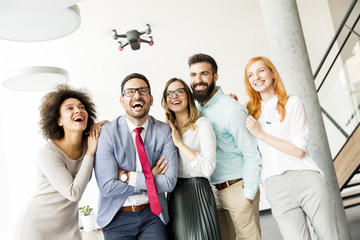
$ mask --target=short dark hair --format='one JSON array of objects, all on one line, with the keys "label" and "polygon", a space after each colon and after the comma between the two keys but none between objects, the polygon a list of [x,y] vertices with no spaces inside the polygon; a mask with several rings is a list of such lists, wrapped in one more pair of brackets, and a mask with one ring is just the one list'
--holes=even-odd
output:
[{"label": "short dark hair", "polygon": [[149,93],[151,96],[151,89],[149,81],[144,75],[137,73],[133,73],[128,75],[123,79],[123,80],[121,84],[121,96],[125,95],[124,94],[123,92],[124,90],[124,86],[126,83],[128,81],[134,78],[138,78],[143,80],[147,85],[149,89]]},{"label": "short dark hair", "polygon": [[188,62],[189,69],[193,64],[197,63],[206,62],[210,64],[214,75],[216,72],[217,74],[218,68],[216,61],[210,56],[206,54],[200,53],[196,54],[195,54],[189,57]]},{"label": "short dark hair", "polygon": [[73,88],[66,84],[61,84],[56,87],[55,91],[50,92],[45,95],[42,99],[41,104],[39,108],[40,112],[40,121],[39,123],[42,134],[45,139],[56,140],[60,139],[64,137],[64,128],[58,125],[58,121],[60,117],[60,109],[61,105],[66,99],[70,98],[74,98],[80,101],[84,106],[88,114],[88,118],[87,127],[83,133],[83,139],[87,136],[88,132],[93,124],[95,123],[96,115],[95,106],[90,96],[86,91],[81,89],[77,90]]}]

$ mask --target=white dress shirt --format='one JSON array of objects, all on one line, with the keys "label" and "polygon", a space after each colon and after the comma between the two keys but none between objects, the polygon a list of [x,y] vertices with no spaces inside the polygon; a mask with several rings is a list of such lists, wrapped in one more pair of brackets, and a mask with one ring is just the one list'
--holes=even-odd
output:
[{"label": "white dress shirt", "polygon": [[[137,172],[142,172],[142,168],[141,164],[137,150],[136,143],[136,135],[135,128],[142,127],[144,128],[140,134],[140,135],[144,142],[145,137],[148,125],[148,120],[141,126],[137,126],[130,122],[128,118],[126,118],[127,124],[132,137],[135,153],[136,151],[136,172],[130,172],[130,176],[128,184],[135,187],[136,183],[137,176]],[[123,206],[136,206],[148,203],[149,201],[148,196],[146,192],[141,193],[143,194],[129,196],[126,200]]]},{"label": "white dress shirt", "polygon": [[284,153],[278,150],[261,140],[257,139],[259,148],[262,155],[263,161],[261,179],[263,183],[271,176],[279,175],[288,170],[312,170],[317,171],[323,174],[317,165],[312,159],[307,150],[307,146],[309,138],[309,127],[302,102],[300,98],[295,96],[290,96],[285,107],[286,111],[286,115],[283,121],[280,122],[281,117],[276,108],[278,100],[276,95],[267,102],[261,102],[261,114],[258,123],[263,131],[275,137],[291,142],[297,147],[302,149],[305,151],[305,155],[303,159],[299,159],[290,155]]}]

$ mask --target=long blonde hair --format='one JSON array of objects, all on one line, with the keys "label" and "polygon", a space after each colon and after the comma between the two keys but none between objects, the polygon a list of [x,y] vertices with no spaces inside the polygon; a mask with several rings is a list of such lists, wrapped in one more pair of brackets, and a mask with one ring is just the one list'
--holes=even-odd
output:
[{"label": "long blonde hair", "polygon": [[247,73],[249,68],[254,62],[258,61],[262,61],[270,70],[274,75],[274,82],[273,80],[274,90],[275,94],[277,95],[278,101],[276,109],[277,109],[281,117],[280,121],[284,120],[286,113],[285,106],[287,102],[288,96],[286,91],[282,80],[279,73],[272,62],[268,58],[261,56],[257,56],[259,57],[254,57],[250,59],[246,65],[245,70],[244,78],[245,88],[250,99],[249,100],[246,105],[250,115],[252,115],[255,119],[259,119],[261,112],[261,97],[260,93],[256,91],[251,87]]},{"label": "long blonde hair", "polygon": [[195,102],[190,89],[188,85],[181,79],[175,78],[171,78],[166,84],[164,90],[162,98],[161,103],[162,106],[165,111],[166,123],[173,122],[174,126],[178,127],[178,123],[176,119],[175,114],[172,110],[169,109],[166,99],[165,93],[167,90],[170,84],[174,82],[178,82],[182,84],[184,86],[188,101],[188,112],[189,116],[187,122],[183,125],[184,131],[185,131],[191,128],[195,131],[196,127],[195,122],[197,121],[199,117],[199,113],[196,107]]}]

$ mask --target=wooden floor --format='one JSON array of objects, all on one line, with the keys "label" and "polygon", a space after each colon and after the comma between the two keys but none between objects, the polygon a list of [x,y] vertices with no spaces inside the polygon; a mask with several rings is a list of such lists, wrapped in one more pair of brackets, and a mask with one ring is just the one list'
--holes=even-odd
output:
[{"label": "wooden floor", "polygon": [[94,230],[96,231],[87,232],[83,232],[82,234],[83,240],[104,240],[103,234],[101,230]]}]

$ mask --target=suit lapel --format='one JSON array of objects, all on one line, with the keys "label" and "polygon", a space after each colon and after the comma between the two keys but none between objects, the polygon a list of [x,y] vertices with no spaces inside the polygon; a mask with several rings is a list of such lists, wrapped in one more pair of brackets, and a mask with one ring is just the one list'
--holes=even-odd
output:
[{"label": "suit lapel", "polygon": [[154,120],[150,115],[148,118],[148,128],[146,132],[145,140],[144,144],[146,153],[148,157],[150,164],[151,167],[153,167],[155,163],[153,161],[157,162],[157,159],[153,159],[153,155],[155,146],[155,141],[157,128]]},{"label": "suit lapel", "polygon": [[135,149],[133,144],[132,137],[130,133],[129,128],[126,121],[126,117],[125,115],[121,117],[120,117],[118,121],[118,131],[120,136],[120,140],[123,146],[123,150],[127,159],[129,167],[131,171],[135,171],[136,169],[136,160]]}]

